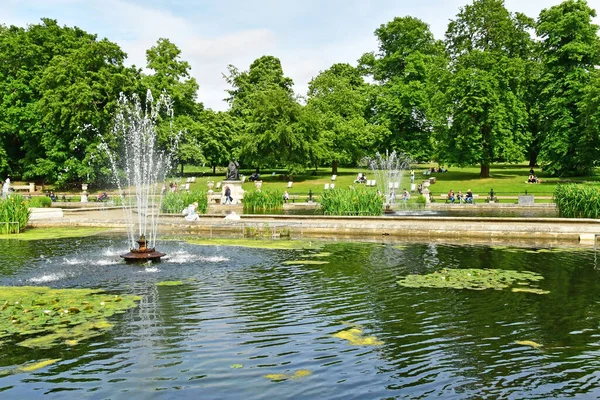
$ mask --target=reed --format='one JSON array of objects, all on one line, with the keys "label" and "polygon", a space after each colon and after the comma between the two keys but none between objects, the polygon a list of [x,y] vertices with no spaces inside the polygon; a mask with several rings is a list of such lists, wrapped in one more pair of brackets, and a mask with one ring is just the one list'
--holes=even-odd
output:
[{"label": "reed", "polygon": [[167,192],[162,200],[161,211],[167,213],[181,213],[185,207],[197,201],[198,205],[196,211],[199,214],[205,214],[208,206],[207,191],[199,191],[181,192]]},{"label": "reed", "polygon": [[554,201],[561,217],[572,218],[589,218],[598,219],[600,215],[600,188],[592,186],[571,184],[565,184],[556,186],[554,193]]},{"label": "reed", "polygon": [[49,197],[45,196],[36,196],[28,200],[28,206],[34,208],[46,208],[51,207],[52,203],[52,201]]},{"label": "reed", "polygon": [[382,214],[383,204],[384,200],[383,196],[373,191],[369,191],[363,188],[337,189],[325,190],[321,197],[321,206],[325,215],[351,215],[378,216]]},{"label": "reed", "polygon": [[282,210],[284,201],[282,192],[278,190],[274,191],[264,190],[257,190],[244,193],[243,206],[244,211],[256,212],[259,211],[277,211]]},{"label": "reed", "polygon": [[29,220],[30,214],[28,203],[21,195],[12,195],[4,200],[0,200],[0,234],[13,234],[24,230]]}]

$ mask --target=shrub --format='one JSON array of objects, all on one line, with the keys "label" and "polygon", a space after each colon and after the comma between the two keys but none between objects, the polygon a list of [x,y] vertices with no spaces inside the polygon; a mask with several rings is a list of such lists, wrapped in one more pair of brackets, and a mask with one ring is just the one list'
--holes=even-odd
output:
[{"label": "shrub", "polygon": [[427,203],[425,196],[418,194],[420,195],[416,196],[416,201],[415,199],[416,204],[423,204],[423,205]]},{"label": "shrub", "polygon": [[243,206],[244,211],[273,211],[282,210],[284,201],[282,192],[277,190],[276,191],[262,190],[257,190],[244,193]]},{"label": "shrub", "polygon": [[361,188],[355,189],[333,189],[325,191],[321,197],[321,206],[325,214],[330,215],[358,215],[377,216],[382,214],[384,198],[381,194]]},{"label": "shrub", "polygon": [[600,188],[591,186],[570,184],[559,185],[555,188],[554,195],[554,201],[561,217],[572,218],[591,218],[598,219],[600,214]]},{"label": "shrub", "polygon": [[207,193],[204,191],[194,191],[190,192],[167,192],[163,198],[160,211],[168,213],[181,213],[185,207],[195,202],[198,202],[198,206],[196,210],[198,214],[202,214],[206,213],[208,201],[207,198]]},{"label": "shrub", "polygon": [[[17,233],[24,230],[29,220],[30,214],[28,203],[21,195],[12,195],[5,200],[0,200],[0,234],[8,234]],[[18,221],[18,224],[13,223]]]},{"label": "shrub", "polygon": [[52,201],[49,197],[45,196],[36,196],[28,200],[29,207],[38,208],[42,208],[51,207],[52,203]]}]

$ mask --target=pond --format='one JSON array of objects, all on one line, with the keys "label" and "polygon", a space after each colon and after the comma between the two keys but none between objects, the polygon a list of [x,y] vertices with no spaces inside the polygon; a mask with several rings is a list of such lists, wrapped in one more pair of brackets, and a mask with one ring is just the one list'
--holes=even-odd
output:
[{"label": "pond", "polygon": [[[600,272],[594,268],[594,252],[577,248],[525,248],[432,244],[324,243],[304,241],[305,249],[274,250],[223,246],[199,246],[180,241],[162,242],[160,249],[169,255],[160,265],[125,266],[117,256],[126,251],[124,238],[99,236],[82,239],[62,239],[39,241],[0,240],[0,286],[31,285],[59,288],[101,288],[114,295],[141,295],[138,307],[110,318],[113,329],[92,339],[48,349],[28,349],[9,339],[0,344],[0,391],[2,398],[54,398],[125,399],[169,398],[268,399],[293,398],[314,399],[447,398],[600,398]],[[479,290],[399,286],[398,279],[415,274],[423,275],[446,269],[468,269],[526,270],[542,276],[534,285],[546,294],[493,289]],[[18,366],[45,359],[58,360],[52,364],[33,372],[14,372]],[[173,286],[156,284],[165,281],[176,281]]]}]

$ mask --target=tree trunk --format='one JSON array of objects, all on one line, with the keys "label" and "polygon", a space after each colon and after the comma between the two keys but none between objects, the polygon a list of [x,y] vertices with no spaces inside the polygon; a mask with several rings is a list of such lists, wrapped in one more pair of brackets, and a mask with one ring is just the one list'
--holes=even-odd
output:
[{"label": "tree trunk", "polygon": [[490,166],[486,164],[481,164],[480,169],[480,178],[489,178],[490,176]]},{"label": "tree trunk", "polygon": [[181,172],[180,174],[183,178],[184,174],[184,163],[179,164],[181,165]]},{"label": "tree trunk", "polygon": [[213,175],[216,175],[216,165],[213,165]]},{"label": "tree trunk", "polygon": [[334,160],[333,162],[332,160],[332,175],[337,175],[338,171],[338,160]]},{"label": "tree trunk", "polygon": [[260,167],[257,166],[255,170],[256,174],[259,174],[260,172]]},{"label": "tree trunk", "polygon": [[529,167],[532,168],[537,166],[537,162],[538,152],[532,151],[530,151],[529,156]]}]

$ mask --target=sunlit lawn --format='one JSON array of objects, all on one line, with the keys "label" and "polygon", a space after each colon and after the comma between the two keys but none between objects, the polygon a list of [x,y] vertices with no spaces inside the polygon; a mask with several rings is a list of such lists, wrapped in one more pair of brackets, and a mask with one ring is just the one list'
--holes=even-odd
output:
[{"label": "sunlit lawn", "polygon": [[[469,189],[482,197],[487,195],[492,188],[498,196],[515,196],[526,192],[540,196],[552,196],[555,187],[560,181],[564,182],[568,181],[589,184],[599,184],[600,176],[568,178],[549,178],[542,172],[536,170],[536,174],[543,182],[539,184],[528,184],[529,168],[526,163],[516,165],[512,164],[500,164],[492,166],[490,172],[491,178],[479,179],[479,167],[456,168],[452,166],[447,173],[434,173],[427,177],[422,174],[425,170],[434,164],[423,164],[414,166],[415,180],[417,184],[430,177],[436,177],[436,183],[430,186],[430,191],[437,197],[452,190],[465,192]],[[312,170],[300,175],[294,175],[292,188],[287,190],[288,178],[284,170],[277,170],[274,177],[269,169],[261,172],[261,177],[263,184],[263,189],[287,191],[292,195],[307,196],[310,190],[315,195],[322,193],[326,184],[336,183],[336,188],[346,188],[350,186],[363,186],[353,182],[359,172],[367,173],[367,179],[376,179],[373,172],[363,168],[339,168],[335,183],[331,180],[331,168],[321,168],[317,170],[316,176],[311,175]],[[217,176],[199,177],[200,169],[192,167],[185,170],[186,175],[191,176],[197,174],[196,182],[191,188],[205,188],[208,180],[216,182],[224,180],[225,176],[225,168],[217,172]],[[405,170],[400,187],[410,189],[410,172]],[[247,181],[243,186],[244,190],[254,190],[254,183]],[[241,172],[249,177],[253,170],[242,170]],[[204,173],[212,173],[212,169],[204,168]],[[185,182],[185,178],[176,178],[181,182]],[[367,188],[372,191],[378,188]]]}]

